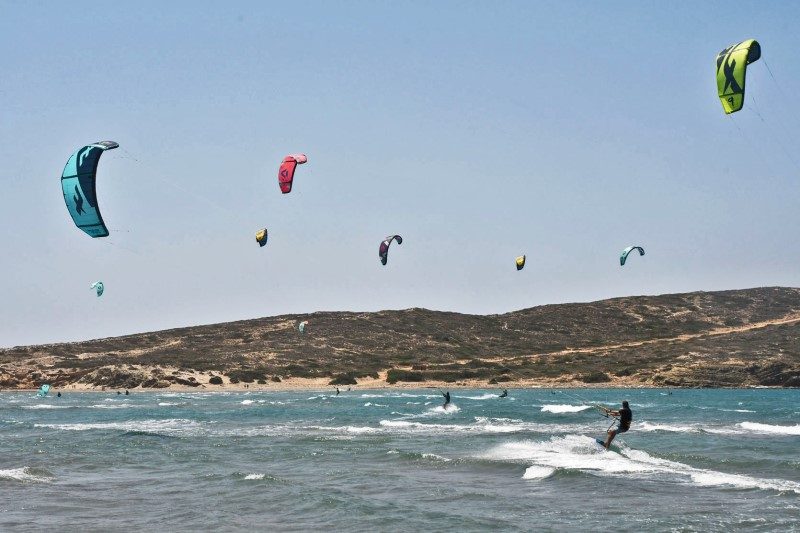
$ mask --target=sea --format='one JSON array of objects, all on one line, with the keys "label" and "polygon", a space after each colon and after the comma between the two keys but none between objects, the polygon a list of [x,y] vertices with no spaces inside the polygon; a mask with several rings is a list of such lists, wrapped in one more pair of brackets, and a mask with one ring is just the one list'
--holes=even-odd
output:
[{"label": "sea", "polygon": [[[510,389],[504,399],[498,389],[451,390],[452,402],[446,410],[438,389],[400,390],[345,390],[335,390],[264,392],[132,392],[129,397],[112,392],[52,392],[44,398],[30,392],[0,392],[0,531],[318,531],[322,530],[375,531],[800,531],[800,390]],[[634,414],[633,426],[608,452],[596,443],[612,422],[592,405],[616,406],[628,399]]]}]

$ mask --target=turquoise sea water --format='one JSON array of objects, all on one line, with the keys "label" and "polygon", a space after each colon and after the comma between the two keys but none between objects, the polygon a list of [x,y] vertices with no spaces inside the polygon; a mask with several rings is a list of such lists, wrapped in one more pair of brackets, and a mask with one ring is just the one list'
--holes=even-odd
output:
[{"label": "turquoise sea water", "polygon": [[[210,393],[137,392],[128,397],[109,393],[71,393],[38,399],[34,393],[0,393],[0,530],[11,530],[279,530],[346,529],[354,531],[608,530],[621,531],[800,531],[800,390],[572,390],[509,390],[509,398],[499,399],[497,390],[452,390],[453,405],[444,411],[438,390],[415,390],[356,390],[335,396],[329,391]],[[593,402],[615,405],[628,398],[635,415],[632,431],[618,438],[620,453],[603,451],[593,440],[604,433],[610,422],[588,405]]]}]

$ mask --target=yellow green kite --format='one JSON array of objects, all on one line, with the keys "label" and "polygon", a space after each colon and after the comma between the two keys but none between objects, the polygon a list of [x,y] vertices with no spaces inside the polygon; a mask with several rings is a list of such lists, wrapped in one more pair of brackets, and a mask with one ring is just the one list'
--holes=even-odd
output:
[{"label": "yellow green kite", "polygon": [[717,56],[716,65],[716,75],[719,97],[726,114],[737,112],[743,107],[745,95],[745,84],[746,66],[761,58],[761,49],[759,43],[753,39],[749,39],[723,49]]}]

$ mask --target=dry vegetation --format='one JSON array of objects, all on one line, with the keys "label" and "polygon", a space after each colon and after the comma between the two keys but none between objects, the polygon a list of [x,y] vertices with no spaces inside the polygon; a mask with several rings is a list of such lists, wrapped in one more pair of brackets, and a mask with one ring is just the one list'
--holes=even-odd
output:
[{"label": "dry vegetation", "polygon": [[[271,383],[287,378],[322,378],[344,386],[368,378],[397,382],[603,384],[634,386],[800,386],[800,288],[761,288],[744,290],[620,298],[591,303],[542,306],[499,315],[480,316],[416,309],[370,313],[332,312],[283,316],[169,330],[82,342],[0,349],[0,388],[33,388],[46,381],[58,387],[75,383],[99,387],[134,388],[191,387],[217,383]],[[309,320],[306,334],[300,334],[294,325],[300,320]]]}]

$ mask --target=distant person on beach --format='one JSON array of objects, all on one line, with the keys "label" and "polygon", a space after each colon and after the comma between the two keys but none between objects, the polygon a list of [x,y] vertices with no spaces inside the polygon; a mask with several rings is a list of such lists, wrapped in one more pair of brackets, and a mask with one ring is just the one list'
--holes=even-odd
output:
[{"label": "distant person on beach", "polygon": [[451,400],[450,394],[448,390],[447,392],[442,392],[442,394],[445,399],[443,406],[444,409],[447,409],[448,404],[450,404]]},{"label": "distant person on beach", "polygon": [[619,417],[619,423],[617,428],[607,430],[608,435],[604,446],[607,450],[609,448],[616,435],[629,431],[632,420],[632,412],[627,401],[622,401],[622,408],[618,410],[605,409],[605,413],[614,417]]},{"label": "distant person on beach", "polygon": [[504,389],[502,394],[498,396],[501,398],[504,398],[508,396],[508,392],[507,389]]}]

